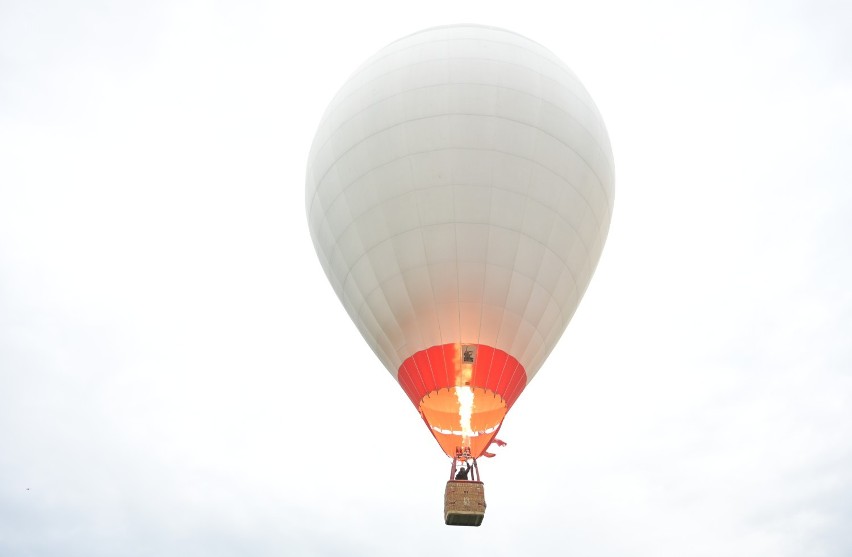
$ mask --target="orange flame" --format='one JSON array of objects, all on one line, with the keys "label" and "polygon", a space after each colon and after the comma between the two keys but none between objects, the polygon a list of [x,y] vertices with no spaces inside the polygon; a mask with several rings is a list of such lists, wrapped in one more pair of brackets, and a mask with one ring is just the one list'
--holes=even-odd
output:
[{"label": "orange flame", "polygon": [[471,349],[462,345],[458,345],[455,361],[456,367],[456,385],[454,389],[459,405],[459,424],[462,437],[462,444],[463,448],[470,448],[470,438],[476,434],[472,429],[471,424],[471,420],[473,412],[474,398],[474,393],[470,386],[473,370],[473,358],[462,353],[466,350]]},{"label": "orange flame", "polygon": [[459,403],[459,418],[462,437],[462,447],[470,448],[470,438],[476,434],[472,429],[471,420],[473,411],[474,395],[472,389],[468,386],[455,386],[455,394]]}]

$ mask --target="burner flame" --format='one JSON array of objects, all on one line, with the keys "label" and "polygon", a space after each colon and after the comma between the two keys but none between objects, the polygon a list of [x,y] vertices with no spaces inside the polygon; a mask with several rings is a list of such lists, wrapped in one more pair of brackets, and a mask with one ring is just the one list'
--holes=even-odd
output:
[{"label": "burner flame", "polygon": [[459,410],[460,426],[462,437],[462,441],[463,447],[470,448],[470,438],[475,435],[471,427],[471,419],[473,411],[474,395],[473,390],[468,386],[455,386],[455,394],[459,403]]}]

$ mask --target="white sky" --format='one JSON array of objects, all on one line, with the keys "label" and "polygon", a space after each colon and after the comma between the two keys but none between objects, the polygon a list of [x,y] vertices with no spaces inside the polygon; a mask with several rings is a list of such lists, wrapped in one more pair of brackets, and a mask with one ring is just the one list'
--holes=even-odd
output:
[{"label": "white sky", "polygon": [[[453,551],[465,555],[699,556],[844,557],[852,554],[852,38],[852,4],[846,1],[756,2],[524,2],[299,2],[40,2],[0,0],[0,556],[399,556]],[[313,252],[304,213],[304,173],[312,136],[328,101],[359,64],[385,44],[423,28],[459,21],[495,25],[521,33],[551,49],[581,77],[606,119],[616,160],[617,194],[611,234],[593,283],[559,346],[510,413],[500,436],[510,443],[482,465],[489,508],[482,528],[445,528],[441,500],[450,465],[404,394],[365,345],[334,295]]]}]

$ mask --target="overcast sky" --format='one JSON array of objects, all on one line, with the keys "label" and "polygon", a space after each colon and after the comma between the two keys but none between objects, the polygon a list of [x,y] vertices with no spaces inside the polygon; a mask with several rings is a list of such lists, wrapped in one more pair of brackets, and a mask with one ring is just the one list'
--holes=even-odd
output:
[{"label": "overcast sky", "polygon": [[[453,553],[472,555],[843,557],[852,554],[852,50],[852,5],[848,2],[524,2],[436,0],[416,5],[399,2],[42,2],[0,0],[0,556],[387,556]],[[508,416],[500,436],[510,444],[481,466],[489,507],[480,529],[444,527],[441,500],[450,465],[407,398],[360,337],[325,279],[309,238],[304,210],[305,165],[313,134],[327,104],[358,64],[391,41],[424,28],[461,21],[506,27],[546,46],[576,72],[598,104],[610,133],[616,165],[616,201],[610,236],[593,282],[559,345]]]}]

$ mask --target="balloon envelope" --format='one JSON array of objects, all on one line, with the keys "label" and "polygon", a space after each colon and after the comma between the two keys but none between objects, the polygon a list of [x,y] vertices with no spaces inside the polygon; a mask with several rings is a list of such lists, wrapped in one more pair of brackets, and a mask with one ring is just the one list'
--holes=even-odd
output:
[{"label": "balloon envelope", "polygon": [[464,25],[429,29],[398,40],[378,52],[349,78],[325,112],[313,142],[307,169],[306,202],[310,230],[320,262],[350,317],[382,363],[405,391],[446,453],[452,457],[460,447],[479,457],[491,441],[509,409],[543,364],[573,315],[598,262],[609,227],[614,197],[613,159],[607,133],[595,104],[574,74],[547,49],[512,32],[488,27]]}]

